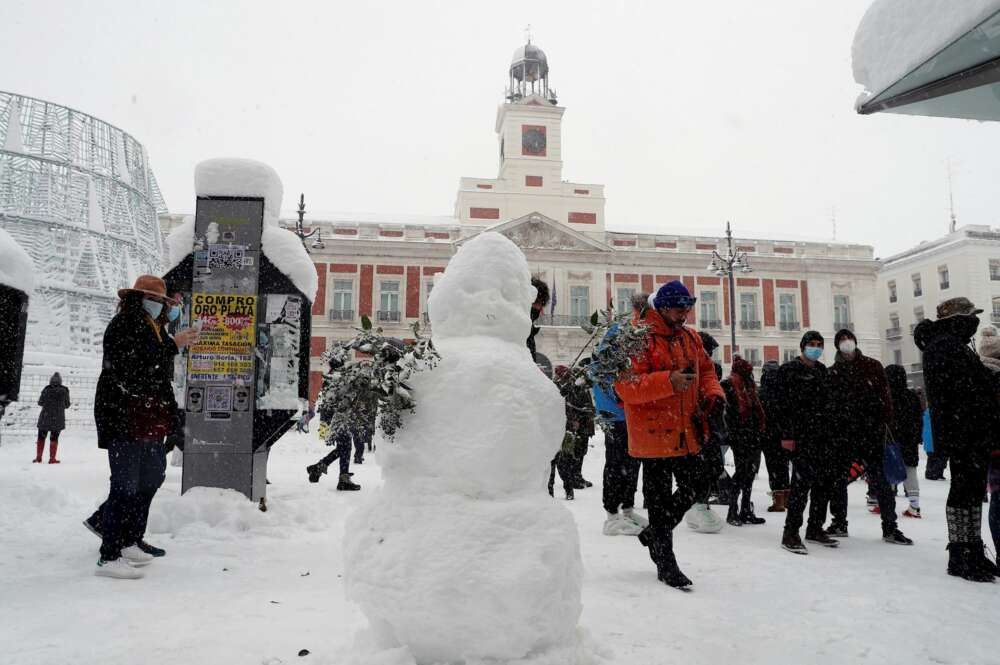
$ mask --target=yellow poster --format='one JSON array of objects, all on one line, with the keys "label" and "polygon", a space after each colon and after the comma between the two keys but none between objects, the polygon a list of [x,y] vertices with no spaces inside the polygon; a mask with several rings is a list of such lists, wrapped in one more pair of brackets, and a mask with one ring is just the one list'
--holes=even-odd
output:
[{"label": "yellow poster", "polygon": [[193,326],[200,329],[199,340],[190,349],[188,379],[197,382],[235,382],[250,386],[253,380],[255,333],[257,314],[257,297],[250,295],[194,293],[192,297],[192,316]]}]

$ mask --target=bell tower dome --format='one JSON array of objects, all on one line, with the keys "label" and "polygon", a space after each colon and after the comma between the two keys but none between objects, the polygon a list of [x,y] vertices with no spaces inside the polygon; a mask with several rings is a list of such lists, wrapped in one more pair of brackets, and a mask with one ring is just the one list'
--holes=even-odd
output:
[{"label": "bell tower dome", "polygon": [[532,43],[529,37],[526,45],[520,47],[514,52],[509,71],[509,84],[505,96],[507,101],[511,103],[523,102],[526,98],[535,97],[547,101],[552,105],[557,105],[557,97],[555,91],[550,89],[548,78],[549,69],[546,55],[540,48]]}]

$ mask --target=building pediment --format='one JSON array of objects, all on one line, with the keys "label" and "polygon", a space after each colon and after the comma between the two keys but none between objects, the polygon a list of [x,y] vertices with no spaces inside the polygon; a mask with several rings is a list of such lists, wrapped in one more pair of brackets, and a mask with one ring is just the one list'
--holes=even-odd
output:
[{"label": "building pediment", "polygon": [[491,231],[503,234],[523,250],[530,249],[545,249],[571,251],[591,251],[612,252],[611,247],[540,213],[534,212],[521,217],[488,227],[483,231]]}]

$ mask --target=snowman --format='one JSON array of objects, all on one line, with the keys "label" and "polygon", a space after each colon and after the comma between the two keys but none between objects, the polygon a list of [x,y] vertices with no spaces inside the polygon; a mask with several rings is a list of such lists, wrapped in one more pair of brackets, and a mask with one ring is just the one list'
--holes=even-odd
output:
[{"label": "snowman", "polygon": [[571,514],[561,503],[552,501],[545,489],[550,461],[562,441],[565,423],[564,402],[558,391],[532,361],[525,342],[530,330],[529,308],[535,297],[525,256],[508,238],[488,231],[462,245],[434,286],[429,305],[433,341],[442,359],[434,370],[419,373],[412,382],[417,406],[394,442],[381,448],[384,486],[348,519],[344,544],[347,592],[370,620],[369,647],[379,650],[406,648],[417,664],[476,662],[486,659],[512,663],[544,653],[575,653],[576,627],[581,611],[582,570],[577,529]]}]

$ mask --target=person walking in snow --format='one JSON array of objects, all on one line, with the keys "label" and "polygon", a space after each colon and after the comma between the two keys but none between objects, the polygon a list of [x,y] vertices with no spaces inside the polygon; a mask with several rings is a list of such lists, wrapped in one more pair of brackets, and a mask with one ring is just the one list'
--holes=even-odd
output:
[{"label": "person walking in snow", "polygon": [[781,365],[776,361],[772,360],[763,363],[759,394],[765,417],[765,428],[762,435],[761,446],[767,469],[769,486],[772,498],[772,505],[767,508],[767,512],[785,512],[790,488],[789,460],[788,453],[781,445],[781,435],[777,425],[779,418],[779,407],[778,372]]},{"label": "person walking in snow", "polygon": [[730,375],[722,384],[727,400],[726,414],[729,445],[734,453],[736,468],[730,498],[727,522],[734,526],[763,524],[766,520],[756,516],[751,498],[752,485],[760,466],[761,450],[761,439],[766,427],[766,419],[763,407],[759,398],[751,364],[737,354],[733,359]]},{"label": "person walking in snow", "polygon": [[904,483],[904,490],[910,506],[903,512],[904,517],[921,518],[920,505],[919,475],[917,471],[919,460],[919,450],[922,440],[921,436],[923,416],[919,398],[914,390],[907,388],[907,376],[905,368],[900,365],[888,365],[885,370],[892,401],[892,420],[889,427],[900,448],[907,473]]},{"label": "person walking in snow", "polygon": [[[334,450],[315,463],[306,467],[309,483],[318,483],[322,475],[326,474],[328,469],[334,462],[339,460],[339,473],[337,491],[358,491],[362,487],[351,480],[350,466],[352,446],[352,431],[345,427],[330,427],[335,407],[334,401],[339,397],[331,391],[327,391],[328,379],[325,378],[318,409],[321,423],[327,426],[326,445],[334,446]],[[372,407],[372,401],[359,396],[354,397],[354,404],[360,412],[359,416],[368,419],[367,410]],[[327,376],[331,375],[344,366],[344,362],[335,357],[331,357],[328,366]]]},{"label": "person walking in snow", "polygon": [[855,335],[848,329],[841,329],[835,336],[837,351],[834,364],[829,370],[832,404],[832,422],[836,445],[831,453],[836,475],[829,505],[832,521],[825,533],[832,537],[848,537],[848,487],[852,463],[858,462],[864,469],[871,490],[877,501],[882,523],[883,540],[889,544],[912,545],[912,541],[901,533],[897,527],[894,491],[886,479],[884,469],[885,443],[889,424],[892,418],[892,402],[884,369],[880,362],[866,356],[858,349]]},{"label": "person walking in snow", "polygon": [[149,563],[153,557],[138,546],[145,530],[150,505],[164,478],[166,462],[164,438],[171,430],[177,406],[171,384],[175,357],[179,349],[197,340],[198,334],[193,328],[182,331],[171,338],[164,329],[166,322],[174,319],[181,313],[178,303],[166,295],[166,285],[160,277],[142,274],[131,289],[120,289],[118,312],[105,330],[103,342],[103,365],[96,389],[94,411],[99,448],[107,449],[111,473],[109,494],[101,516],[102,546],[95,574],[102,576],[130,579],[142,577],[142,571],[133,567]]},{"label": "person walking in snow", "polygon": [[581,468],[590,437],[595,433],[595,409],[588,390],[584,386],[575,384],[569,367],[560,364],[554,370],[553,379],[565,400],[566,412],[566,435],[561,449],[553,460],[550,471],[549,492],[553,494],[554,474],[558,468],[560,477],[563,481],[567,500],[574,499],[574,489],[584,489],[593,485],[583,479]]},{"label": "person walking in snow", "polygon": [[[703,490],[705,472],[699,455],[705,435],[706,415],[722,405],[724,395],[711,360],[705,353],[700,335],[685,326],[686,319],[696,301],[681,282],[675,280],[660,287],[646,307],[635,315],[634,324],[646,327],[647,348],[633,359],[631,368],[614,386],[623,402],[629,435],[629,454],[643,462],[646,505],[650,524],[638,536],[657,568],[658,579],[675,588],[687,588],[693,583],[679,568],[673,550],[673,530]],[[670,476],[677,480],[677,489],[671,493]]]},{"label": "person walking in snow", "polygon": [[982,502],[986,490],[989,459],[992,451],[1000,447],[1000,409],[993,375],[970,345],[980,322],[978,309],[966,297],[948,299],[937,306],[937,321],[923,320],[914,330],[914,342],[922,352],[925,387],[931,415],[935,449],[950,457],[951,483],[946,506],[949,543],[948,574],[973,581],[990,582],[997,575],[997,566],[986,557],[981,536]]},{"label": "person walking in snow", "polygon": [[809,554],[799,535],[807,503],[810,509],[805,539],[827,547],[836,547],[839,543],[823,531],[826,507],[832,491],[833,471],[830,467],[832,456],[829,377],[826,366],[821,362],[825,340],[819,332],[812,330],[805,332],[800,342],[800,356],[781,365],[778,376],[780,396],[779,426],[782,447],[789,452],[792,464],[791,485],[781,546],[785,549],[796,554]]},{"label": "person walking in snow", "polygon": [[[604,433],[605,461],[603,477],[602,502],[607,515],[602,531],[604,535],[636,535],[648,525],[648,519],[633,510],[641,462],[628,454],[628,434],[623,405],[612,387],[606,390],[595,382],[592,389],[596,413]],[[606,334],[604,344],[618,332],[618,324],[612,324]]]},{"label": "person walking in snow", "polygon": [[537,349],[535,339],[536,335],[540,332],[541,328],[535,325],[535,321],[541,316],[549,302],[550,296],[549,288],[545,282],[532,276],[531,281],[532,286],[536,288],[536,298],[531,306],[529,314],[532,324],[531,330],[526,341],[527,346],[531,354],[533,362],[537,360]]},{"label": "person walking in snow", "polygon": [[[687,526],[695,532],[711,534],[720,532],[724,525],[723,520],[712,511],[709,498],[713,491],[721,495],[720,484],[730,480],[724,468],[724,455],[723,448],[727,443],[726,416],[724,405],[721,405],[708,414],[711,420],[708,424],[709,435],[705,439],[700,455],[703,460],[705,480],[702,484],[702,492],[684,518]],[[706,354],[711,359],[719,345],[713,336],[703,331],[698,331]],[[722,375],[721,365],[713,360],[716,378],[721,381]]]},{"label": "person walking in snow", "polygon": [[[988,521],[994,546],[996,557],[997,566],[1000,566],[1000,450],[992,450],[988,479],[988,488],[990,495],[988,514]],[[1000,402],[1000,338],[995,327],[989,326],[982,330],[978,351],[983,364],[990,370],[997,392],[997,398]]]},{"label": "person walking in snow", "polygon": [[61,463],[57,458],[58,443],[60,434],[65,428],[65,410],[71,406],[69,389],[63,385],[61,375],[57,372],[52,375],[49,383],[41,392],[38,403],[41,408],[37,423],[38,435],[36,443],[36,456],[32,463],[41,463],[44,450],[46,436],[48,435],[50,444],[48,464],[54,464]]}]

